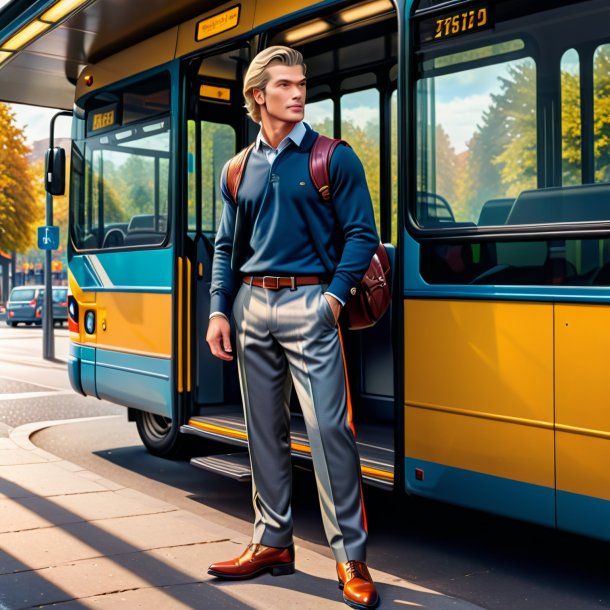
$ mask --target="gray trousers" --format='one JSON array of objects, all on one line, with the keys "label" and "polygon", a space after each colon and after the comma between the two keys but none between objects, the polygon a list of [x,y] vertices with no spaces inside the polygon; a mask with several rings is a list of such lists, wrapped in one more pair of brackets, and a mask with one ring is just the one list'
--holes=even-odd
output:
[{"label": "gray trousers", "polygon": [[359,456],[348,415],[348,398],[341,341],[331,308],[322,293],[323,286],[318,285],[272,290],[243,284],[236,298],[233,310],[236,326],[236,349],[249,446],[253,483],[252,493],[255,516],[253,542],[273,547],[286,547],[292,544],[290,424],[289,399],[293,382],[301,406],[310,444],[325,533],[337,562],[353,560],[365,561],[367,533],[362,494]]}]

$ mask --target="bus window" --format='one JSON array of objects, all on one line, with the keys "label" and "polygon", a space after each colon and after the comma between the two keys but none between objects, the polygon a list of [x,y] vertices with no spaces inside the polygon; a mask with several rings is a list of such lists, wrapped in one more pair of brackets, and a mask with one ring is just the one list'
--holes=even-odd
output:
[{"label": "bus window", "polygon": [[594,130],[595,152],[595,182],[610,182],[610,44],[605,44],[597,48],[594,57]]},{"label": "bus window", "polygon": [[220,177],[225,163],[235,154],[236,138],[234,129],[230,125],[202,121],[201,127],[202,149],[202,164],[201,168],[202,184],[202,231],[207,232],[216,232],[220,220],[223,204],[220,189]]},{"label": "bus window", "polygon": [[575,49],[570,49],[564,53],[561,63],[562,143],[562,182],[563,186],[582,184],[581,125],[580,65],[579,56]]},{"label": "bus window", "polygon": [[93,100],[87,114],[88,137],[74,142],[74,156],[79,166],[73,174],[74,201],[72,206],[73,224],[72,238],[77,249],[107,249],[121,247],[156,246],[163,244],[167,238],[170,164],[170,121],[167,112],[169,101],[169,79],[165,76],[148,81],[113,96],[115,102],[109,105],[107,100]]},{"label": "bus window", "polygon": [[379,93],[377,89],[368,89],[347,94],[341,97],[341,137],[347,141],[359,157],[363,164],[373,204],[377,228],[380,228],[380,121],[379,110]]},{"label": "bus window", "polygon": [[311,125],[314,130],[329,137],[334,137],[333,108],[333,102],[330,98],[316,102],[306,104],[305,120]]},{"label": "bus window", "polygon": [[456,223],[485,224],[504,224],[512,202],[522,191],[537,188],[536,79],[536,67],[533,59],[526,57],[490,64],[490,58],[510,51],[514,55],[524,44],[518,40],[513,43],[504,43],[438,58],[422,63],[423,74],[417,85],[417,197],[416,217],[420,226],[434,228]]}]

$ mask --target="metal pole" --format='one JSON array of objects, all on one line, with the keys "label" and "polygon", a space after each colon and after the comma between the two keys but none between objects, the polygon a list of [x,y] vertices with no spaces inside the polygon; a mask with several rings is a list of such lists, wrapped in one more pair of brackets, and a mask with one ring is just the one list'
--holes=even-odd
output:
[{"label": "metal pole", "polygon": [[[52,287],[52,250],[45,250],[44,284],[45,288],[44,292],[43,315],[42,323],[43,325],[43,359],[55,359]],[[53,195],[47,191],[46,196],[46,226],[53,226]],[[50,129],[49,148],[54,148],[54,130],[55,120],[60,116],[70,116],[73,114],[68,111],[63,111],[54,115],[51,120]]]},{"label": "metal pole", "polygon": [[[54,346],[53,314],[52,293],[52,250],[45,250],[44,285],[45,284],[42,322],[43,326],[43,359],[54,359],[55,355]],[[53,196],[47,192],[46,195],[46,226],[52,226],[53,222]]]}]

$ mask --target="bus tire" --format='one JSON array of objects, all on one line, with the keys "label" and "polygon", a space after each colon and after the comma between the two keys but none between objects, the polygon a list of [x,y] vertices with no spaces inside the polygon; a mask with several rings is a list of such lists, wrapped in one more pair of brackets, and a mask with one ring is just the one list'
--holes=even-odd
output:
[{"label": "bus tire", "polygon": [[179,432],[179,426],[175,426],[170,418],[139,410],[135,410],[135,416],[136,426],[140,437],[149,452],[153,455],[169,459],[182,459],[188,456],[191,438]]}]

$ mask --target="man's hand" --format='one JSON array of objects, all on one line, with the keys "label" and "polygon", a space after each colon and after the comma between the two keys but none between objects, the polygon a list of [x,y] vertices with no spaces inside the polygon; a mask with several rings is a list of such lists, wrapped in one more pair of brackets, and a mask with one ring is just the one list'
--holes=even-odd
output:
[{"label": "man's hand", "polygon": [[230,338],[230,323],[224,316],[215,316],[209,320],[209,324],[206,339],[214,356],[222,360],[227,361],[233,360],[231,343]]},{"label": "man's hand", "polygon": [[343,306],[334,296],[327,294],[329,293],[324,293],[323,295],[326,299],[330,306],[334,316],[336,322],[337,322]]}]

